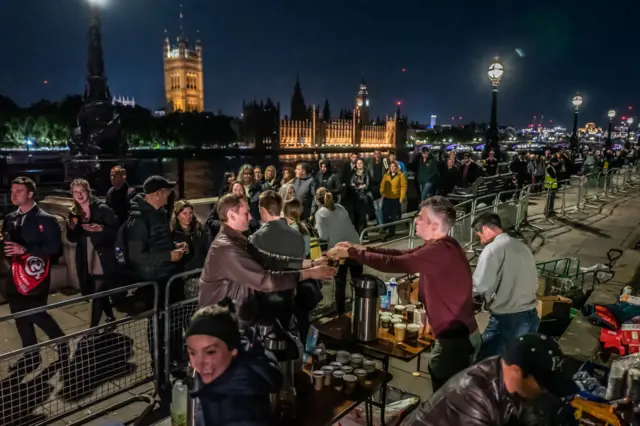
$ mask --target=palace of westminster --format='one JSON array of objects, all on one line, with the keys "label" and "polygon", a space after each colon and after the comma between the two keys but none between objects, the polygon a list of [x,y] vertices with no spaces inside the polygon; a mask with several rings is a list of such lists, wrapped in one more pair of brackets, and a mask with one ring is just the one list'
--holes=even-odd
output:
[{"label": "palace of westminster", "polygon": [[[327,103],[322,113],[314,105],[307,107],[305,103],[299,80],[295,83],[290,115],[281,120],[280,102],[275,104],[269,99],[265,102],[243,102],[242,129],[243,139],[252,147],[268,150],[310,148],[342,148],[351,147],[374,148],[395,148],[400,140],[406,139],[406,117],[401,117],[399,107],[394,115],[372,122],[370,115],[370,100],[367,86],[363,78],[355,97],[355,104],[352,111],[343,112],[338,120],[330,115]],[[176,44],[172,45],[169,38],[165,37],[163,54],[166,103],[166,112],[187,111],[204,112],[203,52],[201,40],[197,41],[194,46],[190,45],[182,30]]]}]

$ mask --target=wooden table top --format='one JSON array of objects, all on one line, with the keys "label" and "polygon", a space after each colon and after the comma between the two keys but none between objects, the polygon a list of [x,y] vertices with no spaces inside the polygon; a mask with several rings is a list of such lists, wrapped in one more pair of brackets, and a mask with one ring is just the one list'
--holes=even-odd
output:
[{"label": "wooden table top", "polygon": [[319,391],[315,391],[312,386],[310,374],[306,371],[296,375],[297,407],[297,416],[295,426],[319,426],[332,425],[348,414],[357,406],[376,393],[385,384],[391,381],[393,376],[386,372],[378,370],[370,377],[364,385],[358,384],[355,391],[348,396],[344,391],[336,391],[333,386],[325,387]]},{"label": "wooden table top", "polygon": [[429,339],[418,339],[418,346],[411,346],[405,343],[398,343],[394,340],[394,336],[383,329],[379,329],[378,334],[379,338],[371,342],[360,342],[354,339],[351,330],[351,319],[346,313],[327,320],[321,320],[313,324],[317,328],[320,335],[327,337],[338,342],[343,342],[357,345],[368,350],[407,362],[412,360],[433,344],[433,340]]}]

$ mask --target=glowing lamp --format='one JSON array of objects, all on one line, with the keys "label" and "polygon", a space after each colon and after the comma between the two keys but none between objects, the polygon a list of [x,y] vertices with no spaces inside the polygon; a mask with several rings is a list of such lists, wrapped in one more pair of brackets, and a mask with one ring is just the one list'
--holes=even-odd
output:
[{"label": "glowing lamp", "polygon": [[634,119],[632,117],[628,117],[626,121],[627,125],[630,126],[634,123]]},{"label": "glowing lamp", "polygon": [[614,110],[609,110],[607,114],[607,115],[610,120],[614,118],[616,115],[616,111]]},{"label": "glowing lamp", "polygon": [[495,56],[493,63],[489,66],[488,73],[488,77],[494,87],[498,86],[504,74],[504,67],[500,61],[498,56]]},{"label": "glowing lamp", "polygon": [[579,110],[583,103],[583,97],[578,93],[573,97],[572,102],[575,111]]}]

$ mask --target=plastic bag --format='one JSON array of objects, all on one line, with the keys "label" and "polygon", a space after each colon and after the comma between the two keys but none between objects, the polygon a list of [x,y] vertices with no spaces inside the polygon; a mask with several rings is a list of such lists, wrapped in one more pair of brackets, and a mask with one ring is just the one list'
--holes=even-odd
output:
[{"label": "plastic bag", "polygon": [[[420,402],[420,397],[406,392],[388,385],[385,410],[385,426],[394,426],[400,424],[405,417],[418,406]],[[338,422],[332,426],[360,426],[366,424],[366,415],[364,403],[362,403],[346,416]],[[372,409],[373,415],[372,424],[375,426],[381,426],[381,413],[379,407],[373,405]]]}]

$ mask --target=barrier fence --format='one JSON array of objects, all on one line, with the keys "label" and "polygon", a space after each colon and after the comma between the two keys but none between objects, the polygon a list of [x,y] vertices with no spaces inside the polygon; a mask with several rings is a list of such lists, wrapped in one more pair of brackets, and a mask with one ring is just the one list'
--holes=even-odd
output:
[{"label": "barrier fence", "polygon": [[[116,289],[76,298],[5,316],[0,318],[0,327],[8,326],[10,321],[36,322],[36,319],[59,309],[82,305],[95,298],[115,296],[137,291],[143,291],[151,295],[152,303],[143,312],[127,316],[114,322],[73,332],[63,337],[43,342],[24,349],[17,349],[0,355],[0,425],[38,425],[47,424],[66,417],[147,383],[157,381],[158,364],[153,361],[158,359],[156,334],[158,315],[158,285],[154,282],[144,282]],[[150,409],[153,401],[150,397],[142,394],[119,401],[118,407],[138,401],[147,402]],[[28,364],[20,360],[26,357],[42,357],[41,368],[28,368]],[[110,408],[93,413],[92,417],[99,416],[115,408]],[[14,365],[21,366],[12,371]]]},{"label": "barrier fence", "polygon": [[[12,321],[33,320],[34,316],[70,307],[83,305],[96,298],[127,295],[131,293],[145,294],[143,312],[131,314],[114,322],[91,328],[82,328],[58,339],[46,341],[25,349],[17,349],[0,355],[0,425],[42,425],[61,419],[147,383],[169,383],[172,372],[183,367],[187,360],[183,334],[198,305],[197,291],[200,269],[172,276],[162,291],[156,282],[144,282],[51,304],[40,308],[0,317],[0,330]],[[521,189],[509,190],[456,204],[456,221],[450,233],[467,250],[471,250],[476,241],[471,225],[477,216],[488,211],[500,215],[506,229],[519,230],[533,219],[544,214],[544,208],[548,207],[550,194],[554,195],[553,213],[564,215],[574,212],[584,212],[640,188],[639,166],[631,166],[582,176],[572,176],[559,182],[556,192],[544,187],[542,183],[528,185]],[[593,272],[585,272],[572,260],[563,259],[538,265],[541,275],[565,279],[570,278],[582,288],[588,282],[593,286],[602,279]],[[411,248],[420,241],[415,234],[414,215],[396,222],[368,228],[361,234],[394,226],[406,226],[409,234],[377,245],[402,249]],[[43,358],[42,366],[33,372],[10,370],[10,366],[29,353],[37,353]],[[334,308],[334,285],[330,281],[323,292],[326,300],[312,313],[312,317],[328,313]],[[152,406],[153,399],[142,394],[121,401],[116,405],[89,415],[93,419],[113,409],[137,401],[143,401]]]}]

